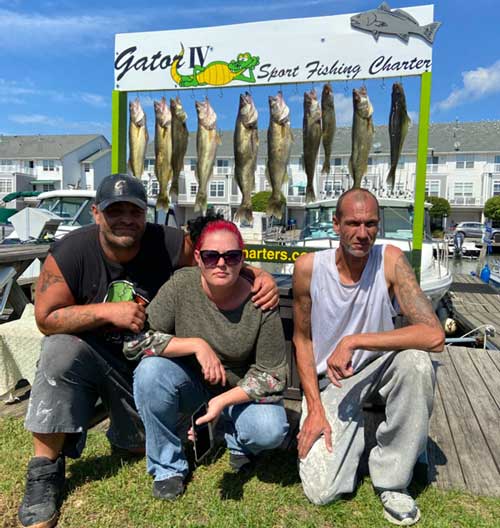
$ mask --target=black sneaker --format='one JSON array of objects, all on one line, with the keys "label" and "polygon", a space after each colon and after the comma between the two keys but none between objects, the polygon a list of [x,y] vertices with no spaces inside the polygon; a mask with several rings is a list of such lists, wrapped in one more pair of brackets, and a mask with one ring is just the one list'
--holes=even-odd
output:
[{"label": "black sneaker", "polygon": [[182,476],[174,476],[161,481],[154,481],[153,486],[153,496],[156,498],[166,500],[174,500],[178,497],[183,494],[185,488],[184,485],[184,480]]},{"label": "black sneaker", "polygon": [[59,514],[59,510],[65,478],[65,464],[64,457],[60,456],[54,462],[45,457],[34,457],[29,461],[27,470],[25,494],[18,511],[18,517],[23,527],[44,528],[51,528],[56,525]]},{"label": "black sneaker", "polygon": [[250,455],[242,454],[237,454],[230,452],[229,464],[233,473],[247,473],[251,471],[254,466],[255,458]]}]

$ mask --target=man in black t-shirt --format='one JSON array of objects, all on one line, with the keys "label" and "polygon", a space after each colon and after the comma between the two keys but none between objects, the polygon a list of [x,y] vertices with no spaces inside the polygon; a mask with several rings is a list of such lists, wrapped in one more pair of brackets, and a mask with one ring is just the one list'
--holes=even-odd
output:
[{"label": "man in black t-shirt", "polygon": [[[194,264],[192,246],[188,237],[180,230],[146,222],[147,197],[140,180],[127,175],[115,174],[104,179],[98,189],[93,212],[95,223],[72,232],[54,243],[41,271],[36,290],[35,315],[38,327],[48,337],[44,339],[24,426],[33,433],[34,455],[28,465],[25,495],[19,510],[20,523],[26,527],[50,528],[56,524],[65,476],[64,456],[79,457],[84,446],[87,430],[97,399],[101,398],[110,415],[110,426],[107,435],[113,447],[133,453],[144,453],[144,429],[133,400],[132,377],[136,363],[127,361],[122,354],[123,340],[142,331],[146,320],[145,306],[177,267]],[[264,309],[273,307],[278,303],[277,289],[272,278],[251,268],[245,271],[254,280],[254,301]]]}]

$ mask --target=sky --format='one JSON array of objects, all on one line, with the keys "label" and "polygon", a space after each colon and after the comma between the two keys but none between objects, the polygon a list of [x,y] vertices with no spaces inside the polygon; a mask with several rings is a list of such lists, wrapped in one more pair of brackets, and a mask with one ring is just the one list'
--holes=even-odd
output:
[{"label": "sky", "polygon": [[[130,0],[87,1],[53,0],[0,0],[0,135],[56,134],[104,134],[111,142],[111,93],[114,83],[114,35],[118,33],[182,29],[269,20],[356,13],[376,8],[381,0],[231,0],[148,1],[146,7]],[[431,122],[500,120],[500,34],[498,30],[500,3],[496,0],[435,0],[434,20],[443,22],[434,40]],[[222,91],[209,90],[208,94],[218,115],[218,129],[233,130],[241,89],[229,88]],[[390,81],[373,80],[365,83],[374,108],[374,124],[387,124],[390,107]],[[352,118],[351,91],[362,83],[358,82],[334,83],[336,112],[338,125],[350,125]],[[311,88],[311,82],[303,85],[283,85],[284,96],[291,110],[292,126],[301,128],[303,92]],[[418,122],[419,78],[404,78],[409,113],[414,123]],[[252,88],[261,119],[260,128],[267,126],[267,96],[277,93],[278,85]],[[150,137],[154,128],[153,100],[177,93],[152,92],[138,94],[148,114]],[[194,102],[190,94],[182,94],[181,98],[189,116],[188,126],[191,131],[196,129]],[[432,2],[389,0],[390,8],[426,5]],[[196,98],[203,99],[206,91],[202,89]]]}]

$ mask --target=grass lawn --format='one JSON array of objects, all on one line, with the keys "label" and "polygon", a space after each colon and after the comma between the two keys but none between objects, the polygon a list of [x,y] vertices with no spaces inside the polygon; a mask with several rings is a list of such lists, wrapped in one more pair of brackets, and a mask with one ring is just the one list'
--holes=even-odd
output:
[{"label": "grass lawn", "polygon": [[[322,507],[311,505],[303,495],[297,472],[295,454],[277,450],[261,458],[254,473],[248,479],[229,474],[227,452],[211,465],[197,468],[183,497],[172,503],[153,499],[151,495],[152,479],[146,474],[144,458],[127,464],[111,454],[105,435],[101,432],[90,432],[84,456],[79,460],[67,462],[67,495],[62,508],[59,527],[87,528],[92,527],[121,528],[193,526],[230,527],[346,527],[384,527],[388,525],[384,520],[380,503],[367,479],[361,484],[353,498]],[[500,527],[500,499],[484,498],[457,492],[442,492],[432,487],[423,488],[413,487],[411,491],[417,495],[422,514],[419,527]],[[31,453],[31,438],[23,429],[22,420],[7,418],[0,421],[0,525],[4,528],[17,527],[17,508],[23,492],[26,465]]]}]

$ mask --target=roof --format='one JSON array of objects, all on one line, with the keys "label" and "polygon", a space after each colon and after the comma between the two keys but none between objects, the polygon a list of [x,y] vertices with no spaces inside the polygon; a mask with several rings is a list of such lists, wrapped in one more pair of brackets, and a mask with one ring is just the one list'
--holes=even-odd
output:
[{"label": "roof", "polygon": [[88,134],[86,135],[45,135],[23,136],[12,136],[0,135],[0,158],[11,159],[60,159],[69,153],[83,146],[93,140],[98,138],[102,138],[102,148],[109,147],[108,141],[100,134]]},{"label": "roof", "polygon": [[107,155],[111,155],[111,148],[107,148],[98,151],[92,154],[86,158],[84,158],[79,162],[84,163],[92,163],[97,160]]},{"label": "roof", "polygon": [[[443,153],[492,152],[500,154],[500,121],[479,121],[475,122],[432,123],[429,127],[429,135],[428,148],[433,150],[435,154]],[[332,157],[341,156],[349,156],[351,152],[351,127],[339,127],[336,132],[333,147]],[[375,127],[373,145],[380,144],[376,154],[390,155],[390,149],[388,129],[387,125],[380,125]],[[217,158],[233,158],[233,131],[222,131],[222,141],[217,150]],[[418,124],[411,124],[404,145],[403,154],[417,155]],[[267,122],[259,131],[259,158],[267,157]],[[294,139],[291,156],[302,156],[302,129],[293,129]],[[191,132],[190,134],[186,159],[196,158],[196,132]],[[154,141],[148,145],[146,158],[154,158]],[[454,147],[456,143],[459,150]]]}]

